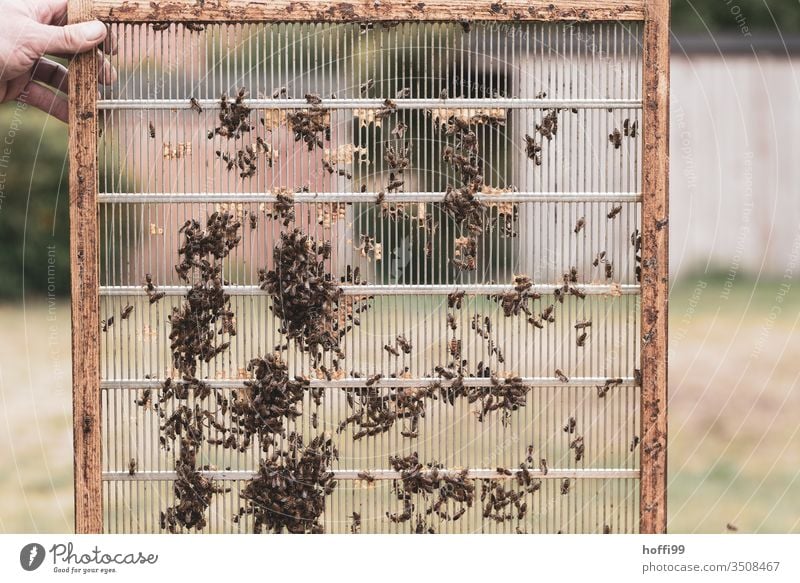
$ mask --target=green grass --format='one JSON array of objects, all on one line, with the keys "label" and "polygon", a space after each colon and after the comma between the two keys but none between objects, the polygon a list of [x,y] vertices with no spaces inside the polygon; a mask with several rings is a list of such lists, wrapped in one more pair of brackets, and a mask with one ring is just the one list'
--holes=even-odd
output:
[{"label": "green grass", "polygon": [[785,280],[758,281],[738,277],[726,293],[726,276],[688,278],[674,286],[671,295],[669,501],[669,529],[674,532],[724,532],[728,522],[737,526],[740,532],[800,532],[800,439],[795,414],[800,404],[797,391],[798,369],[795,360],[800,309],[800,290],[785,287]]}]

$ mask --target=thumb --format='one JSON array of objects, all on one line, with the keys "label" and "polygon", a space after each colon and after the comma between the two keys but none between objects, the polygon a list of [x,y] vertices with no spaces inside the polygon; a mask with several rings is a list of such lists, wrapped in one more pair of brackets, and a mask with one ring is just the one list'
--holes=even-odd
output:
[{"label": "thumb", "polygon": [[90,21],[64,26],[42,26],[43,36],[42,41],[43,45],[42,49],[43,53],[58,54],[75,54],[88,51],[96,47],[107,37],[107,27],[101,21]]}]

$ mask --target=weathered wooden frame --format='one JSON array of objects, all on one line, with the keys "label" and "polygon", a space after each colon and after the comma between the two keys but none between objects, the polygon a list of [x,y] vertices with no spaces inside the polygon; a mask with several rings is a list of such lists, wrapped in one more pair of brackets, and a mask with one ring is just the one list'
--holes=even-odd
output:
[{"label": "weathered wooden frame", "polygon": [[[444,21],[453,20],[558,21],[643,21],[643,133],[641,308],[641,378],[641,427],[640,533],[666,533],[667,391],[669,88],[669,0],[497,0],[428,1],[406,0],[303,0],[69,0],[68,20],[72,23],[95,19],[111,22],[193,21],[198,22],[306,21],[329,22],[358,21]],[[102,533],[101,427],[99,325],[99,274],[97,122],[97,54],[88,52],[73,59],[70,75],[70,248],[71,258],[75,528],[78,533]]]}]

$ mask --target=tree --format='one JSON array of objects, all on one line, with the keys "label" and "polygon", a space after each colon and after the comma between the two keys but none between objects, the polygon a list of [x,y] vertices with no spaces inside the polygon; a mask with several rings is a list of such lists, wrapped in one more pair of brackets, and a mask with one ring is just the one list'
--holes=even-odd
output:
[{"label": "tree", "polygon": [[0,246],[0,297],[19,299],[24,294],[51,295],[55,298],[65,298],[69,289],[69,232],[67,134],[66,126],[40,112],[22,104],[11,103],[0,106]]},{"label": "tree", "polygon": [[800,1],[792,0],[672,0],[672,30],[677,33],[686,32],[704,32],[708,29],[712,32],[740,32],[742,26],[747,26],[751,32],[794,33],[800,32]]}]

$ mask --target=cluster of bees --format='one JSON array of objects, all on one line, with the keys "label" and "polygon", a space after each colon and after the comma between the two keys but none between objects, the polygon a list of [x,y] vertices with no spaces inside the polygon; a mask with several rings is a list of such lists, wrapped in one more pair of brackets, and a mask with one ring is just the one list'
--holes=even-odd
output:
[{"label": "cluster of bees", "polygon": [[636,138],[638,134],[638,121],[631,122],[627,117],[623,122],[622,127],[622,132],[616,127],[610,135],[609,133],[609,142],[613,145],[615,149],[620,149],[622,144],[622,137]]},{"label": "cluster of bees", "polygon": [[273,298],[271,309],[281,323],[280,333],[295,341],[302,350],[310,353],[315,367],[321,362],[323,353],[332,352],[337,359],[344,356],[339,343],[348,331],[360,323],[358,315],[369,308],[371,298],[362,298],[358,303],[345,306],[342,300],[342,290],[324,266],[331,256],[331,246],[329,242],[320,242],[296,229],[282,233],[273,251],[274,268],[268,271],[263,269],[259,271],[260,286]]},{"label": "cluster of bees", "polygon": [[[293,193],[287,189],[280,189],[275,191],[276,201],[271,205],[271,209],[266,215],[273,220],[280,220],[284,227],[287,227],[296,219]],[[300,187],[299,192],[307,191],[308,187]]]},{"label": "cluster of bees", "polygon": [[285,437],[284,421],[294,419],[302,415],[301,403],[310,384],[308,380],[302,377],[291,379],[286,365],[278,354],[270,354],[263,358],[252,359],[246,369],[253,374],[253,378],[244,382],[245,388],[241,393],[234,392],[231,408],[231,420],[237,429],[237,433],[230,433],[222,445],[244,452],[250,447],[253,437],[257,437],[262,450],[266,453],[269,447],[275,445],[275,436]]},{"label": "cluster of bees", "polygon": [[[389,463],[395,471],[400,472],[401,478],[394,483],[394,493],[403,506],[402,512],[386,512],[387,518],[394,523],[401,523],[411,520],[417,512],[417,525],[413,530],[434,532],[424,524],[424,516],[434,515],[443,520],[458,521],[473,504],[475,488],[473,481],[468,478],[466,470],[459,472],[440,473],[444,468],[441,464],[433,462],[425,464],[421,463],[417,451],[406,457],[390,456]],[[425,508],[418,510],[414,502],[415,496],[426,501]],[[450,510],[455,510],[451,515]]]},{"label": "cluster of bees", "polygon": [[[230,308],[230,298],[223,290],[222,261],[239,244],[241,223],[229,213],[214,212],[208,218],[204,229],[197,220],[188,220],[180,230],[184,237],[183,245],[179,248],[180,262],[174,267],[181,280],[192,283],[180,308],[174,308],[169,318],[171,326],[170,340],[174,366],[182,376],[183,381],[175,382],[168,378],[164,381],[158,402],[154,405],[151,390],[147,388],[135,403],[142,407],[156,409],[163,422],[160,426],[160,444],[167,450],[176,440],[180,445],[175,465],[177,477],[173,484],[175,503],[160,514],[161,528],[177,533],[181,528],[202,529],[206,524],[206,512],[213,494],[225,491],[203,476],[197,466],[197,453],[207,437],[205,432],[211,427],[221,430],[225,429],[212,412],[200,405],[213,393],[210,385],[196,378],[198,360],[208,362],[229,347],[230,342],[217,343],[217,337],[223,335],[232,336],[236,334],[234,315]],[[158,293],[149,274],[144,287],[152,301]],[[181,402],[168,417],[163,404],[173,398]],[[191,393],[197,402],[193,408],[185,404]]]},{"label": "cluster of bees", "polygon": [[[291,378],[279,353],[288,349],[288,340],[312,356],[312,365],[329,380],[340,373],[339,362],[345,357],[339,343],[371,305],[371,297],[344,298],[342,289],[325,267],[331,257],[331,242],[319,241],[297,229],[282,233],[273,251],[274,268],[259,270],[260,287],[272,297],[271,307],[287,343],[276,347],[276,354],[251,360],[246,370],[253,376],[229,399],[195,377],[200,360],[208,362],[231,346],[217,340],[236,335],[235,318],[224,290],[221,262],[239,244],[241,223],[231,214],[220,212],[210,215],[204,228],[196,221],[189,221],[181,228],[184,238],[176,273],[191,286],[182,305],[170,315],[173,362],[183,381],[165,381],[156,405],[148,388],[135,403],[156,409],[163,420],[160,440],[165,449],[178,440],[181,449],[176,463],[175,504],[161,513],[161,527],[170,531],[204,528],[206,511],[213,495],[223,491],[197,469],[197,453],[204,442],[244,452],[257,440],[264,454],[256,475],[245,484],[240,495],[245,502],[233,520],[252,516],[256,532],[321,532],[325,498],[337,486],[329,467],[339,455],[330,437],[322,434],[305,445],[302,435],[287,432],[287,422],[299,418],[307,390],[318,407],[322,396],[303,375]],[[381,373],[367,379],[363,387],[344,389],[351,414],[338,425],[339,434],[353,424],[353,440],[382,434],[402,422],[401,436],[415,439],[429,400],[441,399],[453,406],[457,397],[479,405],[478,421],[499,410],[506,425],[513,411],[525,406],[530,389],[518,375],[499,377],[488,363],[479,362],[474,373],[468,374],[460,339],[449,342],[450,363],[434,368],[436,381],[424,387],[380,389]],[[421,463],[416,453],[406,457],[392,456],[389,464],[402,475],[393,490],[403,510],[385,515],[395,524],[415,520],[414,532],[434,532],[427,522],[430,515],[455,522],[474,504],[475,485],[466,472],[444,472],[441,463]],[[461,186],[448,185],[442,207],[466,232],[457,241],[453,265],[463,272],[477,269],[477,238],[483,231],[489,206],[476,196],[486,189],[479,167],[478,140],[469,120],[452,115],[444,125],[444,133],[455,138],[442,152],[442,159],[454,169]],[[536,314],[531,303],[541,299],[528,276],[515,276],[513,291],[490,296],[501,308],[505,317],[522,315],[537,329],[555,321],[555,305],[569,295],[585,297],[577,285],[577,270],[571,267],[551,304]],[[508,480],[482,481],[483,517],[498,522],[526,516],[524,496],[540,490],[541,481],[531,477],[532,448],[516,476],[519,489],[507,487]],[[296,141],[302,141],[312,151],[331,139],[330,116],[318,96],[308,94],[308,108],[287,113],[286,119]],[[386,204],[384,192],[398,192],[404,185],[403,172],[410,167],[410,147],[402,141],[408,126],[399,121],[392,134],[400,142],[386,146],[383,157],[392,171],[377,201],[385,217],[405,217],[402,205]],[[253,130],[243,88],[232,102],[223,94],[220,103],[219,125],[207,135],[237,140]],[[546,109],[533,138],[526,135],[527,155],[540,166],[543,140],[550,141],[558,134],[560,109]],[[238,166],[243,178],[255,174],[257,153],[267,152],[271,163],[272,149],[261,138],[233,155],[216,152],[230,170]],[[268,216],[287,227],[296,219],[292,192],[280,191]],[[504,363],[502,351],[493,340],[491,319],[474,317],[470,329],[488,343],[491,356]],[[579,463],[585,454],[584,437],[575,434],[575,420],[571,417],[564,429],[570,436],[569,447]],[[163,405],[169,399],[187,400],[190,393],[200,402],[217,401],[215,410],[181,403],[169,417]],[[454,310],[461,310],[464,291],[448,295],[448,328],[458,329]],[[401,334],[383,349],[395,357],[412,352],[412,344]],[[382,121],[397,111],[395,102],[387,98],[374,116]],[[592,321],[576,322],[577,344],[583,347]],[[594,267],[603,265],[608,279],[614,270],[604,251],[595,258]],[[148,275],[145,287],[152,304],[163,297]],[[374,254],[378,244],[368,235],[361,240],[363,254]],[[596,389],[602,398],[623,379],[609,379]],[[639,274],[641,238],[636,231],[630,238],[637,254],[637,278]],[[624,120],[623,135],[636,137],[637,123]],[[358,271],[349,269],[341,283],[361,283]],[[484,386],[465,386],[466,376],[488,379]],[[333,355],[333,372],[321,364],[326,353]],[[352,532],[360,530],[361,515],[353,513]],[[561,494],[569,493],[570,479],[561,481]],[[582,217],[573,230],[576,235],[586,227]],[[623,208],[617,205],[607,215],[613,220]],[[219,421],[216,414],[229,415],[231,426]],[[547,460],[541,459],[538,468],[547,475]],[[437,225],[425,218],[432,238]],[[503,121],[489,117],[483,122],[495,126]],[[421,497],[427,502],[421,509],[413,502]],[[559,369],[555,373],[564,383],[569,380]],[[361,94],[368,93],[374,84],[366,83]],[[194,98],[191,109],[203,112]],[[124,320],[133,309],[129,305],[122,314]],[[216,429],[218,437],[206,435]],[[630,450],[639,444],[636,436]]]},{"label": "cluster of bees", "polygon": [[293,433],[288,438],[288,447],[287,451],[276,450],[271,457],[261,460],[256,476],[247,482],[239,495],[246,503],[233,518],[235,522],[247,514],[253,517],[255,533],[270,532],[274,533],[315,534],[325,532],[319,519],[325,510],[325,497],[333,492],[336,486],[336,481],[330,469],[332,462],[338,458],[338,452],[330,437],[325,435],[318,436],[306,445],[300,435]]},{"label": "cluster of bees", "polygon": [[[559,119],[558,117],[562,110],[561,108],[547,108],[540,123],[535,124],[535,132],[533,137],[528,134],[525,135],[526,154],[529,159],[533,161],[536,166],[541,166],[542,162],[542,144],[545,139],[549,142],[557,135],[559,126]],[[544,92],[540,92],[535,97],[538,99],[544,99],[548,95]],[[577,114],[579,110],[572,108],[572,113]]]},{"label": "cluster of bees", "polygon": [[188,220],[180,230],[184,236],[184,243],[178,250],[183,259],[175,268],[179,278],[189,284],[193,271],[197,276],[187,293],[182,306],[174,309],[169,318],[171,326],[170,341],[174,367],[184,375],[191,378],[195,376],[198,359],[207,363],[229,347],[229,342],[216,343],[219,335],[235,336],[236,332],[234,315],[230,308],[230,297],[224,290],[225,281],[222,276],[222,261],[241,241],[240,229],[241,223],[228,212],[214,212],[208,219],[204,230],[197,220]]},{"label": "cluster of bees", "polygon": [[484,219],[488,206],[475,195],[481,192],[484,182],[479,166],[478,151],[478,139],[475,131],[471,129],[469,121],[453,115],[445,126],[445,135],[457,137],[454,146],[445,146],[441,158],[453,168],[461,182],[461,187],[453,187],[448,184],[442,206],[467,233],[457,240],[452,264],[458,271],[474,271],[477,267],[477,236],[484,231]]},{"label": "cluster of bees", "polygon": [[322,100],[318,95],[308,94],[304,97],[311,107],[307,109],[293,111],[287,114],[287,121],[296,141],[302,141],[307,147],[309,151],[324,147],[324,141],[330,141],[331,137],[330,114],[326,108],[321,107]]},{"label": "cluster of bees", "polygon": [[213,481],[207,478],[197,471],[197,454],[201,441],[186,438],[181,441],[179,456],[175,464],[177,476],[173,486],[176,503],[160,513],[160,526],[162,530],[167,530],[172,534],[180,532],[182,528],[202,530],[207,525],[206,512],[214,494],[227,492],[227,489],[216,486]]}]

